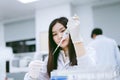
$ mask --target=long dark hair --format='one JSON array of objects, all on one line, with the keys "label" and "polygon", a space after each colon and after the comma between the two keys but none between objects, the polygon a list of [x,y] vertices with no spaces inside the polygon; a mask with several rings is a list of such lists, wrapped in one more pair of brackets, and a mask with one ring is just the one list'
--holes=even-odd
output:
[{"label": "long dark hair", "polygon": [[[49,58],[48,56],[47,70],[49,76],[50,76],[50,72],[55,69],[57,69],[58,64],[57,63],[58,58],[59,54],[59,53],[61,49],[60,47],[58,48],[54,55],[53,56],[53,52],[57,46],[58,45],[54,42],[53,38],[52,29],[55,24],[58,23],[62,24],[66,29],[68,27],[66,26],[68,21],[69,20],[65,17],[59,17],[61,18],[56,18],[56,19],[52,21],[49,27],[48,40],[49,38],[48,42],[49,46],[49,56],[48,54]],[[68,47],[68,51],[70,63],[71,66],[77,65],[77,62],[75,49],[73,43],[71,39],[71,38],[70,36]]]}]

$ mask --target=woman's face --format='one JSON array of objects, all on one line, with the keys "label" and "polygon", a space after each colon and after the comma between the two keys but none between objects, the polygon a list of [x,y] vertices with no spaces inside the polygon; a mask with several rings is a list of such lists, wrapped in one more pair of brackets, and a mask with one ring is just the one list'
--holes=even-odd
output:
[{"label": "woman's face", "polygon": [[[62,24],[58,23],[57,23],[53,26],[52,31],[53,39],[57,45],[59,44],[62,38],[63,34],[66,29]],[[67,36],[62,42],[60,46],[60,47],[64,49],[65,48],[67,48],[69,41],[69,36]]]}]

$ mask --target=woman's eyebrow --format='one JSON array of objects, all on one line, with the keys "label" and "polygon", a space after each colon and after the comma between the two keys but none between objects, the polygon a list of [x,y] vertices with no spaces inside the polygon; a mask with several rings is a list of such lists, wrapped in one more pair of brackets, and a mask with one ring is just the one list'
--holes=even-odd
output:
[{"label": "woman's eyebrow", "polygon": [[61,27],[60,30],[65,29],[64,27]]},{"label": "woman's eyebrow", "polygon": [[[62,30],[66,28],[62,27],[58,30]],[[58,32],[56,31],[52,31],[52,33]]]}]

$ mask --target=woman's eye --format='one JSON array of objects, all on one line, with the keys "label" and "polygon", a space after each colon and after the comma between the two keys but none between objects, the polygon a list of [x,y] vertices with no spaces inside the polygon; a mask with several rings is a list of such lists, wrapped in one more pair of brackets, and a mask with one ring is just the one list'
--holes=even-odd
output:
[{"label": "woman's eye", "polygon": [[61,32],[64,32],[66,30],[61,30]]},{"label": "woman's eye", "polygon": [[54,33],[53,36],[56,36],[58,34]]}]

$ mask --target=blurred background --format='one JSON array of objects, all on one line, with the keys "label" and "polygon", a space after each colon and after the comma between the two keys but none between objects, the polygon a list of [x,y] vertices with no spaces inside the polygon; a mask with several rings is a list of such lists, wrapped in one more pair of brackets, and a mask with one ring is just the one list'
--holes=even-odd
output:
[{"label": "blurred background", "polygon": [[[102,28],[105,35],[112,38],[116,40],[119,48],[120,44],[120,0],[36,0],[33,2],[26,3],[26,2],[23,3],[18,0],[0,0],[0,80],[23,80],[24,75],[28,70],[28,65],[31,60],[33,60],[34,54],[40,54],[40,59],[43,60],[46,56],[48,52],[48,40],[47,42],[48,29],[50,22],[55,18],[59,17],[64,16],[69,18],[75,14],[79,16],[80,18],[80,35],[81,39],[84,43],[86,46],[91,40],[90,36],[92,28],[97,27]],[[26,0],[23,0],[23,1],[27,1]],[[30,1],[31,0],[27,0],[28,1]]]}]

